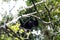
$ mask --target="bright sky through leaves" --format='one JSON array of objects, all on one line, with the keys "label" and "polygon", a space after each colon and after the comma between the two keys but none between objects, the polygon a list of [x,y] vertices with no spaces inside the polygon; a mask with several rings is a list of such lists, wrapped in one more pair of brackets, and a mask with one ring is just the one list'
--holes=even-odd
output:
[{"label": "bright sky through leaves", "polygon": [[3,16],[6,14],[6,15],[13,14],[13,16],[17,16],[18,12],[17,10],[19,10],[19,8],[22,9],[20,8],[27,7],[26,3],[24,2],[27,0],[19,0],[15,1],[11,0],[7,2],[2,0],[0,0],[0,21],[1,21]]}]

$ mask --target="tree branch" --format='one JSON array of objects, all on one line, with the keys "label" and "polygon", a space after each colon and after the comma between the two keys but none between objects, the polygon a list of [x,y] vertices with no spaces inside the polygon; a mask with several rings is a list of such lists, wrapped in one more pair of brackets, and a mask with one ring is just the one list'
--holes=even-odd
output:
[{"label": "tree branch", "polygon": [[[32,12],[34,13],[29,13],[18,17],[15,19],[14,19],[11,21],[5,24],[8,25],[11,23],[15,23],[19,18],[24,17],[28,17],[32,15],[38,13],[36,12]],[[41,11],[43,10],[39,11],[39,12],[43,12]]]},{"label": "tree branch", "polygon": [[[20,9],[19,11],[21,11],[27,9],[34,7],[33,3],[32,5],[25,8]],[[37,5],[43,3],[43,1],[35,3],[35,5]]]},{"label": "tree branch", "polygon": [[50,11],[47,6],[48,5],[44,4],[46,10],[47,10],[49,19],[51,22],[52,17],[51,19]]},{"label": "tree branch", "polygon": [[35,17],[41,21],[42,22],[46,24],[50,24],[52,22],[50,21],[51,22],[46,22],[42,20],[41,19],[41,18],[34,15],[30,15],[34,17]]}]

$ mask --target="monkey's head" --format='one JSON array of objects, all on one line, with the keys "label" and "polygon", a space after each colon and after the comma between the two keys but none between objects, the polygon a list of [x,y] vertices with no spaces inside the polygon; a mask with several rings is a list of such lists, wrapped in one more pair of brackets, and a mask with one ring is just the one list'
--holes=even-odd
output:
[{"label": "monkey's head", "polygon": [[27,19],[26,22],[23,23],[22,20],[19,20],[22,26],[21,27],[23,26],[23,28],[28,29],[32,29],[33,27],[37,27],[38,26],[38,22],[37,18],[33,18],[35,19],[28,17],[31,19]]}]

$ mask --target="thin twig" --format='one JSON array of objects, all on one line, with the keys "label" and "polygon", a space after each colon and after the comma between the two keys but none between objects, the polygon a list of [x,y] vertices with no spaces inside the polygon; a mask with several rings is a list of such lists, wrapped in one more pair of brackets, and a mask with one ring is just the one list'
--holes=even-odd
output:
[{"label": "thin twig", "polygon": [[35,16],[37,15],[30,15],[34,17],[35,17],[41,21],[42,22],[46,24],[50,24],[52,22],[50,21],[51,22],[46,22],[42,20],[40,19],[42,18]]}]

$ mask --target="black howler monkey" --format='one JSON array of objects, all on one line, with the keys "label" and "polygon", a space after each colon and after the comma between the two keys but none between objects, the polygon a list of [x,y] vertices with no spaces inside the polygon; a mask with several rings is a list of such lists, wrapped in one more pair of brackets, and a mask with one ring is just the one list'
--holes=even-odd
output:
[{"label": "black howler monkey", "polygon": [[38,26],[38,22],[37,18],[33,18],[35,19],[28,17],[31,19],[27,19],[29,20],[25,23],[24,21],[24,24],[20,18],[19,20],[21,24],[21,28],[22,27],[26,29],[30,29],[34,27]]}]

